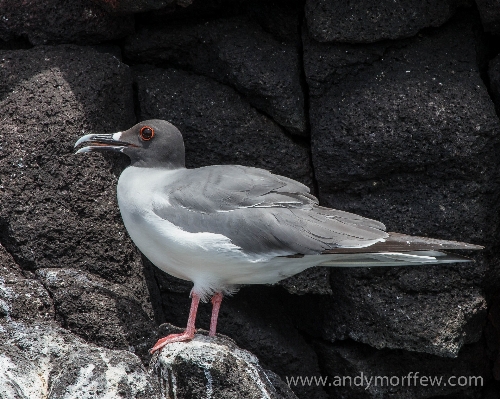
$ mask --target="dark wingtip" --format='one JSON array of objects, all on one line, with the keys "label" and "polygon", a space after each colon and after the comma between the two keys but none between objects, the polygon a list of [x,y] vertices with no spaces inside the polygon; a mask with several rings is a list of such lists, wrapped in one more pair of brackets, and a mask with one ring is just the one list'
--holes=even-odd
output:
[{"label": "dark wingtip", "polygon": [[434,249],[438,250],[443,249],[443,250],[447,249],[480,250],[484,249],[484,246],[462,242],[449,240],[445,240],[425,237],[415,236],[406,235],[398,233],[390,232],[388,242],[406,244],[411,246],[415,246],[415,250],[422,249]]},{"label": "dark wingtip", "polygon": [[469,243],[467,249],[477,250],[481,250],[485,249],[485,247],[480,245],[470,244]]},{"label": "dark wingtip", "polygon": [[481,250],[485,248],[480,245],[471,244],[463,242],[437,239],[432,238],[406,235],[398,233],[389,232],[389,236],[386,239],[365,247],[353,248],[334,248],[324,251],[324,253],[352,253],[375,252],[403,252],[416,251],[435,250],[439,251],[446,250]]}]

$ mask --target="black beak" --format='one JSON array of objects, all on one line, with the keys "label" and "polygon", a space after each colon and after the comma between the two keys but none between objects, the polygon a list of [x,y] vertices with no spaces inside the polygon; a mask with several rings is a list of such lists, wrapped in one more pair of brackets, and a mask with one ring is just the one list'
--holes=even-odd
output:
[{"label": "black beak", "polygon": [[75,144],[74,148],[83,143],[90,143],[90,146],[83,147],[76,152],[76,154],[83,153],[99,151],[110,151],[121,152],[127,147],[131,146],[136,147],[136,146],[130,143],[124,141],[120,141],[119,139],[122,133],[122,132],[111,134],[88,134],[81,137]]}]

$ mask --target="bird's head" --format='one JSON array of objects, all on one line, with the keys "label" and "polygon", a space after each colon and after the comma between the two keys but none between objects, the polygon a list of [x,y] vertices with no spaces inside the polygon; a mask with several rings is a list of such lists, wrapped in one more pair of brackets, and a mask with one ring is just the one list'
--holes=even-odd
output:
[{"label": "bird's head", "polygon": [[185,167],[185,154],[183,138],[179,130],[168,121],[156,120],[149,120],[139,123],[127,130],[115,133],[107,134],[88,134],[80,138],[75,144],[76,147],[84,143],[89,145],[78,150],[75,154],[100,151],[111,151],[125,153],[131,160],[131,164],[135,166],[145,166],[150,167],[159,166],[173,168]]}]

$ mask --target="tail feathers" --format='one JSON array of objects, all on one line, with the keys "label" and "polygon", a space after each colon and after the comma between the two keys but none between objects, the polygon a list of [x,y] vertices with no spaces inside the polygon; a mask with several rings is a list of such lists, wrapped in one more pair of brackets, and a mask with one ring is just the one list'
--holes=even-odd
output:
[{"label": "tail feathers", "polygon": [[386,253],[421,251],[435,250],[439,251],[447,249],[452,249],[479,250],[484,248],[482,246],[461,242],[444,240],[400,234],[399,233],[389,232],[389,237],[372,245],[366,247],[350,248],[333,248],[322,252],[325,254],[346,254],[361,253],[369,251],[371,253],[381,252]]},{"label": "tail feathers", "polygon": [[464,262],[471,262],[472,260],[468,258],[454,254],[450,254],[443,252],[429,250],[431,251],[388,252],[362,253],[340,254],[335,254],[330,256],[326,255],[330,258],[318,265],[320,266],[341,267],[365,267],[388,266],[413,266],[421,264],[438,264]]}]

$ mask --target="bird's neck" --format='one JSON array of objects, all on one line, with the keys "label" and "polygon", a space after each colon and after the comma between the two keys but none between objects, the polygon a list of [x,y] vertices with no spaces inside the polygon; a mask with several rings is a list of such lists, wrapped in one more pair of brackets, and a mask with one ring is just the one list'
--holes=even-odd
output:
[{"label": "bird's neck", "polygon": [[186,168],[184,162],[164,161],[158,161],[144,160],[140,159],[138,160],[131,160],[131,166],[142,168],[159,168],[167,170],[171,170],[184,169]]}]

